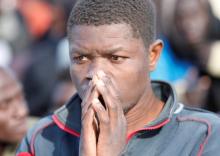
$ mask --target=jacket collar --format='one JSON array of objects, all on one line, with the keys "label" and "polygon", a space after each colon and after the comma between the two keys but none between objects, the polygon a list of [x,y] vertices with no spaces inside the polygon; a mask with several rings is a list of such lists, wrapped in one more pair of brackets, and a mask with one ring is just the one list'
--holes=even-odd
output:
[{"label": "jacket collar", "polygon": [[[80,136],[81,124],[81,101],[80,97],[76,94],[71,98],[69,102],[56,111],[54,113],[52,117],[54,121],[58,126],[60,128],[63,130],[76,136]],[[177,107],[177,103],[176,94],[174,90],[170,84],[166,82],[160,81],[153,81],[151,82],[153,90],[156,96],[163,101],[164,101],[165,105],[161,113],[157,119],[146,126],[147,127],[157,127],[157,125],[160,125],[171,118],[175,111]]]}]

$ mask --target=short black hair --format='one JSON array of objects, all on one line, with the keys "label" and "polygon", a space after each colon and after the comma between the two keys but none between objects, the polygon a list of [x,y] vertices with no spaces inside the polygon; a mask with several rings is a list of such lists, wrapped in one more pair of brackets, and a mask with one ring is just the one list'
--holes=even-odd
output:
[{"label": "short black hair", "polygon": [[117,24],[124,23],[130,25],[132,29],[133,36],[137,38],[141,37],[143,41],[147,46],[155,40],[156,34],[156,13],[154,3],[150,0],[78,0],[72,10],[68,20],[67,29],[68,35],[70,34],[70,30],[76,25],[91,25],[98,26],[108,24]]}]

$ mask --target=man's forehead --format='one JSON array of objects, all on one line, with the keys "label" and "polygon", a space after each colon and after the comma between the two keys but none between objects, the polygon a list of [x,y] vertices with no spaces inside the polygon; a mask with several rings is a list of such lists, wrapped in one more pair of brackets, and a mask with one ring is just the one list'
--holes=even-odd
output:
[{"label": "man's forehead", "polygon": [[109,25],[91,26],[83,25],[79,25],[75,26],[69,34],[70,52],[81,49],[82,51],[83,49],[96,50],[104,51],[108,50],[112,51],[112,49],[118,49],[120,48],[124,50],[128,49],[135,45],[135,43],[139,42],[140,39],[142,44],[142,40],[139,38],[134,37],[131,28],[128,24],[111,24]]},{"label": "man's forehead", "polygon": [[94,25],[77,25],[72,28],[68,33],[69,33],[68,35],[71,40],[77,39],[78,40],[83,40],[88,39],[88,37],[98,38],[102,37],[111,38],[122,38],[122,37],[126,39],[133,37],[132,32],[131,26],[127,24],[123,23],[118,23],[120,24],[109,24],[96,26]]}]

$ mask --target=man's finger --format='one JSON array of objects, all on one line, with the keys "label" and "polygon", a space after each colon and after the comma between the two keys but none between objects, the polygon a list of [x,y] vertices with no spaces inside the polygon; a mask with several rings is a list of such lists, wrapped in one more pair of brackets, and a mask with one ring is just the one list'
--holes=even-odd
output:
[{"label": "man's finger", "polygon": [[118,93],[119,91],[114,84],[110,77],[109,77],[102,71],[100,71],[96,74],[98,74],[98,79],[103,81],[106,87],[109,87],[107,88],[109,92],[109,94],[110,92],[112,96],[118,99],[119,99]]},{"label": "man's finger", "polygon": [[117,93],[112,93],[113,91],[113,89],[111,89],[111,85],[109,84],[105,84],[102,80],[98,80],[100,81],[97,84],[97,89],[100,94],[102,97],[105,103],[105,105],[109,113],[109,115],[111,119],[112,120],[116,119],[116,121],[118,117],[120,113],[120,112],[122,109],[120,103],[120,101],[119,101],[117,96],[115,94]]},{"label": "man's finger", "polygon": [[91,96],[92,91],[93,91],[95,86],[93,82],[91,81],[90,80],[88,87],[88,88],[84,95],[85,95],[81,104],[82,111],[82,115],[83,117],[85,113],[89,107],[88,104],[89,97]]},{"label": "man's finger", "polygon": [[88,156],[88,155],[92,156],[96,156],[96,139],[97,141],[96,134],[96,129],[95,131],[93,123],[94,115],[94,110],[91,108],[89,108],[82,121],[82,126],[80,140],[80,148],[79,155],[82,156]]},{"label": "man's finger", "polygon": [[109,116],[107,111],[103,106],[100,101],[96,98],[92,101],[92,106],[95,111],[96,114],[98,119],[99,125],[100,132],[101,131],[108,132],[110,129],[109,130],[110,126],[110,121]]},{"label": "man's finger", "polygon": [[95,87],[93,82],[91,81],[90,80],[88,87],[89,88],[85,91],[83,100],[81,104],[82,108],[84,106],[88,99],[91,93],[94,88]]},{"label": "man's finger", "polygon": [[96,87],[96,85],[93,79],[91,82],[90,80],[89,88],[84,99],[83,100],[82,105],[81,103],[82,111],[82,118],[83,118],[85,114],[91,105],[93,99],[98,97],[98,93]]}]

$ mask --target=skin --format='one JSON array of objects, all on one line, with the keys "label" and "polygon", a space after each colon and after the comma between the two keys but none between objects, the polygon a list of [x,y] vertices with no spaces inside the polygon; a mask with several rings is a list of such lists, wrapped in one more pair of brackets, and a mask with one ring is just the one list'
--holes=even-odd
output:
[{"label": "skin", "polygon": [[27,109],[26,102],[23,95],[22,89],[20,84],[10,72],[4,69],[0,68],[0,128],[1,126],[0,133],[0,142],[3,143],[16,143],[20,141],[26,132],[27,131],[27,127],[26,123],[28,111]]},{"label": "skin", "polygon": [[[130,26],[122,23],[123,24],[118,24],[95,26],[74,26],[69,34],[71,66],[70,69],[72,79],[77,89],[79,96],[83,99],[82,106],[82,125],[80,147],[80,155],[85,156],[97,156],[120,155],[124,148],[126,143],[126,136],[133,131],[141,128],[156,118],[163,108],[163,103],[157,99],[153,93],[150,82],[149,74],[155,67],[163,46],[162,42],[158,40],[156,41],[146,48],[141,38],[134,38]],[[104,102],[99,98],[102,97]]]}]

